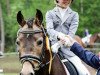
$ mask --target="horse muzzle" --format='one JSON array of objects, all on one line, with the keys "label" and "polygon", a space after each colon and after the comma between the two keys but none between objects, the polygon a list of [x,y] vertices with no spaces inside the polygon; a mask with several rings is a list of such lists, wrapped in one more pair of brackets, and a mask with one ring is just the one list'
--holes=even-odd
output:
[{"label": "horse muzzle", "polygon": [[35,73],[31,72],[27,73],[21,72],[20,75],[35,75]]},{"label": "horse muzzle", "polygon": [[31,63],[27,61],[26,60],[23,64],[22,69],[20,73],[20,75],[35,75],[35,72]]},{"label": "horse muzzle", "polygon": [[29,55],[25,55],[25,56],[20,57],[20,60],[22,64],[22,69],[20,73],[20,75],[35,75],[35,71],[38,70],[39,70],[39,66],[41,63],[41,61],[38,57]]}]

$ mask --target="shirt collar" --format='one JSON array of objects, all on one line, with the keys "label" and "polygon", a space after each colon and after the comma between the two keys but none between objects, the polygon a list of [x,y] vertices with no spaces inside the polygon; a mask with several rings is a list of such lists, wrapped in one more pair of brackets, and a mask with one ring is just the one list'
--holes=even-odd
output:
[{"label": "shirt collar", "polygon": [[58,6],[55,6],[58,8],[56,9],[63,10],[67,11],[69,7],[69,6],[65,8],[62,8]]}]

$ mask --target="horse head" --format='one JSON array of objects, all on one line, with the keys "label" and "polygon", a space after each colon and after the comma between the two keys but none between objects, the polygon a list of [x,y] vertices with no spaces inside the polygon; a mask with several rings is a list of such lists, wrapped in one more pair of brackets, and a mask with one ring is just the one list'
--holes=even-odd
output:
[{"label": "horse head", "polygon": [[25,20],[23,15],[22,14],[20,10],[17,14],[17,22],[19,23],[20,27],[20,29],[18,30],[16,42],[18,46],[19,56],[20,60],[22,64],[22,69],[20,73],[20,75],[35,75],[35,71],[39,70],[39,69],[41,65],[42,62],[43,64],[42,60],[44,57],[44,52],[46,48],[44,47],[45,45],[45,38],[46,34],[44,28],[42,24],[43,18],[42,12],[41,11],[37,9],[37,11],[35,16],[36,17],[29,20]]},{"label": "horse head", "polygon": [[82,42],[82,38],[80,36],[76,35],[75,35],[74,39],[83,47],[85,48],[87,46]]},{"label": "horse head", "polygon": [[90,37],[89,47],[92,48],[94,47],[94,43],[98,42],[100,39],[100,33],[96,33]]}]

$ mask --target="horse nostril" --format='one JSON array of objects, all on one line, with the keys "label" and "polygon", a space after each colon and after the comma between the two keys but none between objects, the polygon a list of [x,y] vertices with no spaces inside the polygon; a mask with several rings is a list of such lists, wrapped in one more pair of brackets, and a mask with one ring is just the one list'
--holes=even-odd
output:
[{"label": "horse nostril", "polygon": [[21,72],[20,75],[23,75]]},{"label": "horse nostril", "polygon": [[32,73],[28,74],[31,75],[35,75]]},{"label": "horse nostril", "polygon": [[[30,75],[35,75],[33,73],[29,73],[31,74],[27,74]],[[20,75],[23,75],[21,72]]]}]

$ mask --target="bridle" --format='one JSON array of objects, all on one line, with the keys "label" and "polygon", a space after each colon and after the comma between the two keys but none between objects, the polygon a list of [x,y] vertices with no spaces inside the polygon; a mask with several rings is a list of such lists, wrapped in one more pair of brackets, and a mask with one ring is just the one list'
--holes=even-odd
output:
[{"label": "bridle", "polygon": [[[45,41],[43,41],[43,46],[41,56],[39,57],[32,55],[27,54],[29,55],[25,55],[21,57],[20,58],[20,54],[19,57],[22,64],[27,61],[30,62],[34,70],[35,71],[36,71],[40,68],[41,68],[46,65],[50,63],[48,62],[44,64],[43,65],[42,61],[45,56],[45,48],[46,50],[45,45]],[[42,25],[41,26],[41,30],[34,30],[30,28],[31,29],[27,29],[23,30],[21,29],[17,32],[20,33],[30,35],[38,34],[39,33],[43,33],[43,40],[45,40],[46,35],[46,31]],[[35,61],[39,63],[39,66],[36,68],[35,68],[33,63],[31,62],[34,61]]]},{"label": "bridle", "polygon": [[40,68],[38,67],[35,68],[32,62],[33,61],[35,61],[39,63],[39,67],[42,63],[41,59],[35,56],[31,55],[26,55],[21,57],[20,56],[20,60],[22,64],[27,61],[30,62],[30,63],[34,69],[34,70],[38,70]]}]

